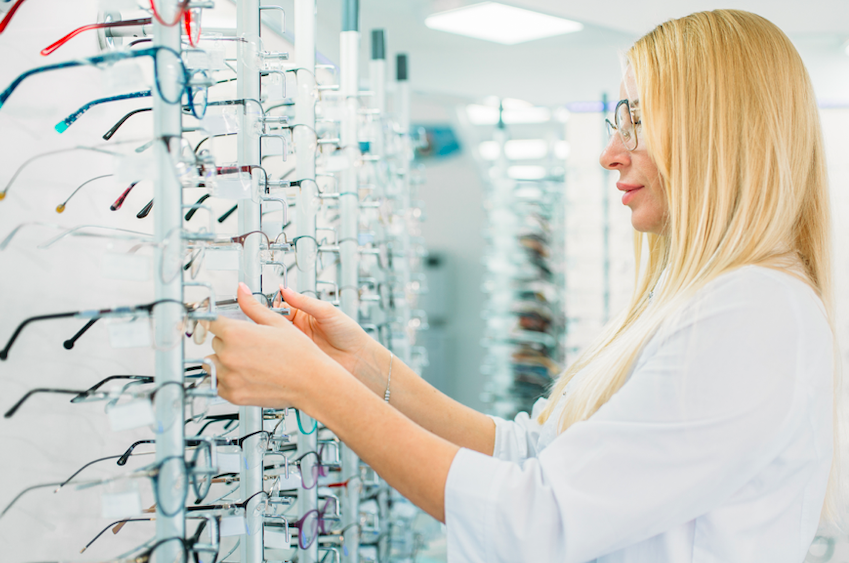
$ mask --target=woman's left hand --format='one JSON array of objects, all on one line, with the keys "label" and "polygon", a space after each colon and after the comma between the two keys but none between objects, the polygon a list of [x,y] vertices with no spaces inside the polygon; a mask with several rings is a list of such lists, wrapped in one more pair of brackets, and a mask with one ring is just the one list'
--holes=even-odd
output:
[{"label": "woman's left hand", "polygon": [[335,363],[287,319],[273,312],[255,300],[247,286],[240,283],[237,297],[241,309],[254,323],[232,319],[220,316],[209,324],[209,329],[215,336],[212,342],[214,354],[208,357],[216,367],[219,396],[236,405],[248,405],[275,408],[297,407],[303,402],[309,389],[308,383],[311,375],[320,371],[327,372],[327,365]]}]

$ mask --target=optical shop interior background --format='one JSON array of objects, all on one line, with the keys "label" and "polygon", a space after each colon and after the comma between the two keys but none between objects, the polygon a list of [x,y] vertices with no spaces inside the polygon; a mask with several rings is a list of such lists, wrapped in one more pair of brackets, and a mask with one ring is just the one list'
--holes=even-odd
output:
[{"label": "optical shop interior background", "polygon": [[[316,244],[343,245],[344,198],[328,196],[343,182],[345,145],[344,52],[358,64],[359,185],[380,184],[362,171],[382,164],[371,129],[382,123],[388,176],[406,182],[401,228],[392,235],[405,244],[409,264],[403,288],[379,273],[392,258],[374,240],[385,204],[361,195],[358,241],[363,263],[374,264],[375,277],[359,275],[361,310],[384,311],[367,322],[376,337],[396,343],[427,380],[464,404],[505,417],[526,409],[628,299],[633,288],[633,230],[613,174],[603,171],[597,160],[608,139],[604,123],[618,102],[622,54],[635,39],[666,19],[724,6],[701,0],[574,2],[547,0],[359,0],[359,53],[345,44],[342,0],[316,0],[315,75],[298,71],[296,0],[262,0],[261,23],[261,45],[254,53],[254,71],[264,69],[263,96],[277,96],[280,108],[303,93],[320,107],[314,130],[299,140],[297,130],[265,118],[262,163],[279,188],[300,177],[293,164],[314,149],[324,174],[312,212],[319,216]],[[167,233],[151,243],[159,201],[144,213],[154,196],[154,182],[133,180],[155,161],[125,156],[154,135],[154,111],[133,113],[107,141],[104,134],[132,110],[152,107],[150,99],[132,97],[93,106],[67,123],[67,116],[89,101],[154,88],[169,89],[167,73],[142,59],[58,70],[27,77],[0,110],[0,273],[0,345],[5,345],[21,321],[33,316],[150,303],[159,298],[155,272],[168,269]],[[29,398],[12,417],[0,419],[0,505],[5,508],[27,486],[53,483],[22,495],[0,518],[0,562],[109,558],[149,539],[154,525],[142,524],[100,539],[87,553],[76,555],[134,493],[149,507],[150,484],[113,481],[90,490],[53,490],[78,468],[95,459],[122,453],[132,442],[153,437],[147,426],[115,432],[123,422],[104,413],[104,401],[69,405],[71,395],[42,393]],[[186,282],[212,284],[221,303],[235,294],[236,274],[250,250],[280,243],[274,237],[243,244],[241,259],[213,247],[249,231],[240,211],[222,219],[244,185],[221,171],[253,164],[232,142],[255,102],[215,106],[214,101],[249,98],[235,80],[244,49],[234,32],[238,6],[234,0],[216,0],[202,5],[202,20],[187,22],[183,34],[202,24],[198,40],[183,44],[210,52],[205,119],[183,118],[184,126],[205,127],[219,174],[218,190],[205,200],[203,170],[183,195],[183,206],[203,199],[191,221],[216,236],[184,242],[181,273]],[[821,110],[835,213],[838,325],[845,364],[849,358],[849,239],[849,6],[845,0],[790,2],[738,0],[732,6],[768,17],[791,37],[809,68]],[[109,375],[152,375],[156,350],[166,347],[157,333],[140,347],[139,319],[118,316],[95,324],[69,347],[63,346],[86,322],[81,317],[33,322],[22,331],[0,369],[0,407],[5,412],[34,388],[84,390]],[[0,0],[0,17],[21,4],[0,38],[0,88],[31,68],[113,52],[132,42],[115,28],[83,31],[46,56],[41,50],[73,30],[93,23],[150,17],[149,0]],[[383,514],[394,544],[395,559],[369,555],[361,533],[361,560],[438,561],[444,556],[438,526],[422,522],[414,512]],[[267,280],[295,279],[310,254],[332,273],[315,292],[338,303],[343,283],[334,277],[334,254],[318,249],[262,250]],[[283,207],[300,222],[306,204],[282,189],[263,205],[263,231],[284,229]],[[840,539],[823,535],[813,546],[809,561],[825,561],[849,551]],[[88,480],[115,477],[117,468],[109,461],[86,470]],[[184,359],[209,354],[209,338],[202,346],[186,341]],[[221,549],[235,545],[221,522]],[[227,561],[251,560],[243,545]],[[153,462],[150,458],[127,463],[124,473]],[[197,300],[208,294],[202,286],[185,287]],[[183,145],[169,148],[186,165]],[[133,27],[148,35],[152,25]]]}]

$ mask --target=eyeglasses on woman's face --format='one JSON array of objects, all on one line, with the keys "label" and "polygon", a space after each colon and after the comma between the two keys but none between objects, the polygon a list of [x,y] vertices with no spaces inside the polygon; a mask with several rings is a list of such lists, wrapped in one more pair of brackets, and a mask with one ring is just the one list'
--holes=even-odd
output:
[{"label": "eyeglasses on woman's face", "polygon": [[609,119],[605,119],[609,136],[612,137],[614,133],[618,133],[623,144],[627,150],[632,151],[636,149],[638,145],[638,131],[641,126],[641,121],[636,113],[638,111],[637,102],[634,102],[634,109],[628,99],[623,99],[618,102],[615,108],[614,115],[614,124]]}]

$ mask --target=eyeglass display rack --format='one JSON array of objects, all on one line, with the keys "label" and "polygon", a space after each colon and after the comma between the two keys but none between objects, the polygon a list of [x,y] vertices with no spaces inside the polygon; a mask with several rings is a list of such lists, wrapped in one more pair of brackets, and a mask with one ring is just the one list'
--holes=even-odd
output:
[{"label": "eyeglass display rack", "polygon": [[[215,398],[215,366],[198,359],[209,353],[200,321],[238,314],[230,300],[217,301],[215,295],[233,293],[232,271],[257,295],[269,302],[278,283],[291,283],[300,292],[333,302],[418,372],[427,360],[414,338],[427,321],[416,308],[418,295],[426,290],[420,262],[425,253],[418,225],[422,212],[413,199],[422,174],[412,164],[414,143],[410,127],[407,55],[399,55],[392,113],[387,108],[385,37],[382,30],[372,31],[371,92],[360,91],[358,1],[344,0],[338,85],[333,83],[336,68],[316,64],[316,0],[294,0],[294,62],[285,53],[264,51],[261,36],[263,10],[283,10],[254,0],[236,0],[234,29],[218,28],[187,43],[183,31],[199,25],[202,10],[215,8],[211,1],[152,0],[153,18],[99,35],[106,52],[123,48],[117,37],[127,37],[178,53],[183,63],[167,66],[154,55],[153,140],[139,148],[154,155],[133,165],[140,179],[150,179],[154,198],[137,217],[152,215],[152,235],[132,225],[114,238],[138,243],[129,252],[151,246],[155,305],[114,310],[137,325],[141,310],[148,311],[154,346],[154,377],[125,376],[153,391],[131,396],[151,408],[154,437],[134,444],[121,458],[125,460],[139,444],[153,441],[156,463],[131,475],[151,478],[155,501],[155,537],[118,558],[151,556],[154,561],[300,562],[411,561],[420,544],[411,527],[419,513],[322,426],[301,412],[234,406]],[[161,347],[175,327],[184,332],[191,326],[191,340]],[[299,470],[293,509],[277,512]],[[109,399],[111,408],[124,397],[124,390],[75,397]],[[235,213],[237,236],[223,235],[222,225]],[[317,522],[314,541],[303,540],[311,513]],[[267,464],[292,452],[298,457],[285,461],[285,471]],[[208,112],[197,122],[186,116],[200,104]],[[180,305],[201,290],[208,294],[200,304]],[[114,533],[128,521],[152,519],[144,514],[128,514]],[[187,386],[187,366],[203,384]],[[223,421],[226,429],[216,434],[203,429]],[[186,524],[200,516],[203,525],[191,533]],[[203,213],[208,214],[210,228],[195,226]],[[186,507],[190,483],[198,498]],[[180,90],[182,103],[162,97]],[[131,161],[114,151],[119,167]],[[236,163],[217,167],[214,160]],[[311,472],[315,486],[305,486]]]},{"label": "eyeglass display rack", "polygon": [[[504,109],[499,103],[497,125],[474,125],[461,112],[460,120],[466,143],[472,147],[480,147],[482,142],[494,143],[497,155],[491,160],[474,151],[484,179],[486,219],[483,232],[486,245],[483,260],[485,271],[482,287],[486,297],[483,314],[486,324],[482,345],[485,351],[481,369],[487,380],[482,398],[494,415],[511,418],[519,412],[531,412],[534,402],[546,393],[563,365],[566,328],[564,305],[565,274],[564,265],[555,259],[563,253],[564,207],[563,203],[565,162],[556,156],[555,144],[562,141],[562,124],[556,121],[512,126],[522,134],[520,140],[529,138],[547,142],[547,148],[541,156],[523,155],[512,161],[507,146],[512,139],[503,119]],[[531,167],[535,173],[525,175]]]}]

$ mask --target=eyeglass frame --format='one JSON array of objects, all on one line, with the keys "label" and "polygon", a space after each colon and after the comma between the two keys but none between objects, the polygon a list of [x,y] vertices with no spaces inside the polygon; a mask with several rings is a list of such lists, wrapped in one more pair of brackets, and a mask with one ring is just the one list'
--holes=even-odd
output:
[{"label": "eyeglass frame", "polygon": [[[641,126],[641,120],[634,121],[634,117],[629,99],[623,99],[618,101],[614,109],[614,118],[615,124],[610,122],[609,118],[604,119],[611,137],[614,130],[620,135],[620,139],[627,150],[630,152],[634,151],[638,146],[638,141],[637,126]],[[626,106],[629,122],[633,130],[634,140],[634,147],[630,149],[622,131],[619,116],[619,109],[622,105]]]}]

